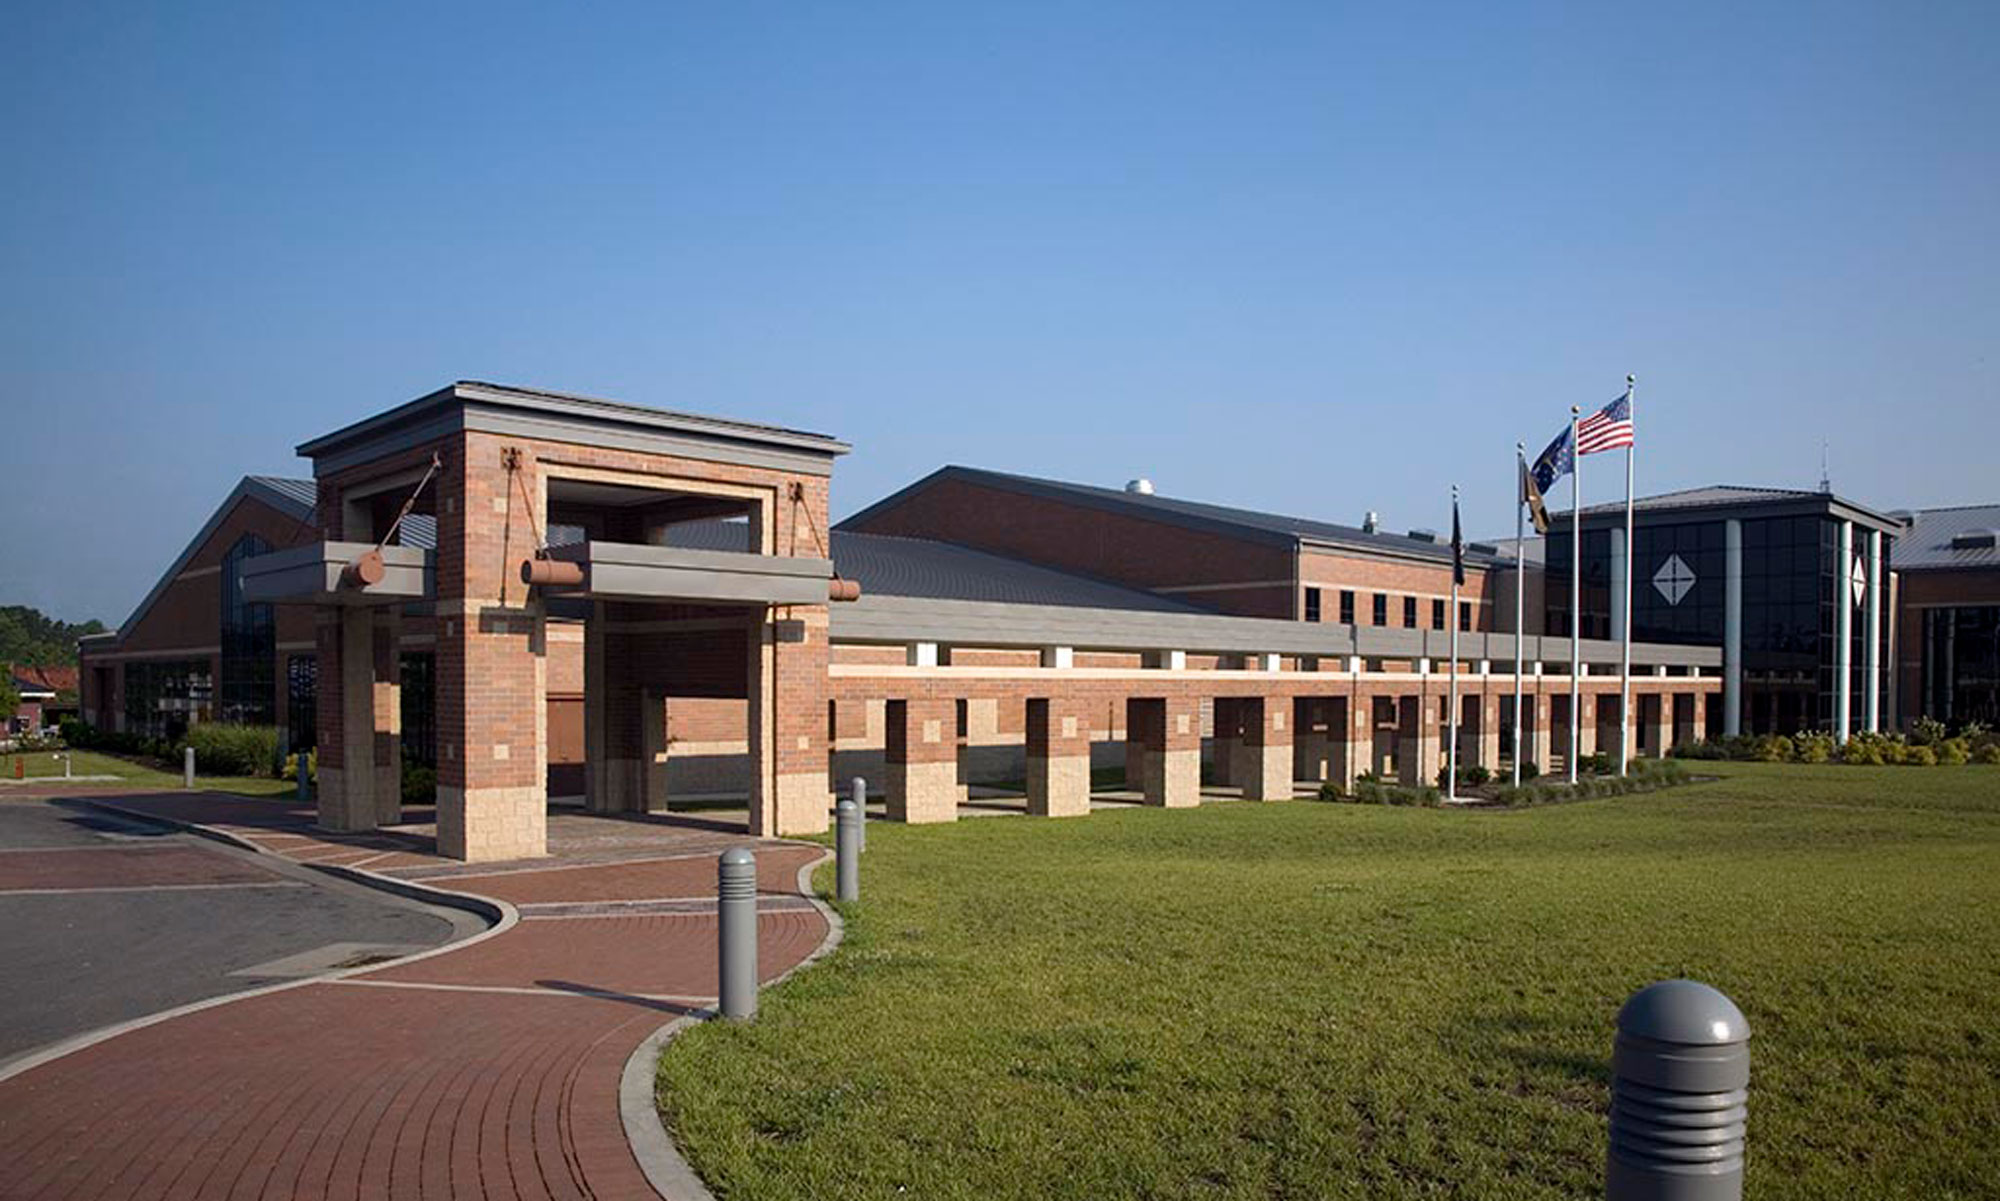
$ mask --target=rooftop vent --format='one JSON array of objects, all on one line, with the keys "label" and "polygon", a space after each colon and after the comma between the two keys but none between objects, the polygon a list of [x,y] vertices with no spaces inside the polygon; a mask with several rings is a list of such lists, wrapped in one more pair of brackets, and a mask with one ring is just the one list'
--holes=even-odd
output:
[{"label": "rooftop vent", "polygon": [[1153,495],[1155,490],[1152,482],[1149,478],[1139,477],[1127,482],[1124,488],[1125,493],[1140,495]]},{"label": "rooftop vent", "polygon": [[1497,556],[1500,548],[1495,544],[1475,541],[1467,544],[1467,549],[1470,553],[1492,556]]},{"label": "rooftop vent", "polygon": [[1985,529],[1958,534],[1952,538],[1950,546],[1954,550],[1994,549],[2000,541],[2000,531]]},{"label": "rooftop vent", "polygon": [[1374,534],[1379,532],[1380,521],[1379,514],[1375,511],[1371,510],[1366,512],[1361,528],[1364,533]]},{"label": "rooftop vent", "polygon": [[1439,540],[1436,531],[1419,528],[1409,530],[1408,535],[1411,539],[1424,542],[1435,543]]}]

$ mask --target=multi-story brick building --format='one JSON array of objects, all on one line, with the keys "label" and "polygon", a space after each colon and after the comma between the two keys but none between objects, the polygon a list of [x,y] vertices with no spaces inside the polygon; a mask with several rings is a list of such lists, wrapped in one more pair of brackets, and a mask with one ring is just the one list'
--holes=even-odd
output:
[{"label": "multi-story brick building", "polygon": [[[1515,664],[1522,668],[1522,756],[1548,768],[1629,734],[1634,751],[1654,754],[1707,728],[1722,685],[1720,647],[1637,643],[1629,721],[1620,715],[1619,643],[1583,640],[1584,676],[1568,679],[1570,640],[1511,632],[1512,571],[1490,546],[1471,545],[1460,612],[1449,612],[1451,550],[1434,535],[1339,526],[1126,492],[949,467],[829,529],[828,489],[843,443],[820,435],[515,388],[462,382],[303,444],[313,480],[244,479],[118,632],[84,641],[83,710],[97,724],[169,734],[193,719],[269,722],[294,746],[317,745],[321,822],[352,830],[400,821],[403,760],[435,765],[437,840],[446,853],[481,860],[541,853],[549,799],[575,794],[594,812],[657,811],[677,794],[740,794],[752,833],[823,830],[833,781],[864,773],[901,820],[947,820],[986,781],[1011,786],[1034,814],[1086,813],[1093,766],[1124,769],[1132,803],[1194,805],[1206,794],[1268,799],[1370,770],[1416,782],[1438,772],[1453,679],[1461,698],[1459,759],[1494,767],[1509,755]],[[1577,746],[1567,745],[1572,682],[1579,698]]]}]

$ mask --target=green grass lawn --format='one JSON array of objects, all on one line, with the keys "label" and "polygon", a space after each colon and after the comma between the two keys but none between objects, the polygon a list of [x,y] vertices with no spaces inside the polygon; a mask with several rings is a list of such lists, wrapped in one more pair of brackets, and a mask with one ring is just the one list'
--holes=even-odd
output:
[{"label": "green grass lawn", "polygon": [[[121,783],[137,787],[176,790],[182,788],[183,778],[179,770],[167,771],[151,764],[95,751],[75,750],[72,772],[78,776],[116,776]],[[292,795],[296,786],[292,782],[259,777],[226,777],[197,774],[196,783],[199,788],[258,796]],[[29,779],[61,778],[64,774],[63,762],[51,751],[0,754],[0,779],[14,780],[17,759],[23,763],[25,777]]]},{"label": "green grass lawn", "polygon": [[720,1196],[765,1198],[1600,1197],[1612,1019],[1627,994],[1654,979],[1687,975],[1719,986],[1742,1006],[1754,1029],[1748,1193],[1752,1198],[2000,1197],[2000,769],[1703,764],[1726,778],[1658,793],[1510,812],[1464,812],[1295,802],[871,829],[860,903],[837,955],[766,994],[754,1025],[705,1024],[673,1043],[659,1070],[661,1108],[683,1149]]}]

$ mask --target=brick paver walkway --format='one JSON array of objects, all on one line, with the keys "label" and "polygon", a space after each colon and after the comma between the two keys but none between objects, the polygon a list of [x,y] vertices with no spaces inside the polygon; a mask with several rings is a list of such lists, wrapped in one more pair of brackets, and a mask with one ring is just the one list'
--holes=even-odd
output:
[{"label": "brick paver walkway", "polygon": [[[517,905],[521,920],[509,929],[405,963],[226,1002],[135,1029],[0,1080],[0,1198],[649,1198],[654,1196],[625,1138],[617,1101],[622,1066],[640,1042],[671,1018],[712,1002],[715,985],[714,856],[749,839],[702,826],[557,815],[550,826],[555,861],[469,866],[438,859],[423,827],[350,836],[311,831],[308,814],[273,802],[187,794],[116,800],[117,806],[213,827],[292,861],[341,864]],[[766,980],[790,969],[822,945],[828,924],[797,890],[797,871],[822,853],[799,844],[759,843],[760,973]]]}]

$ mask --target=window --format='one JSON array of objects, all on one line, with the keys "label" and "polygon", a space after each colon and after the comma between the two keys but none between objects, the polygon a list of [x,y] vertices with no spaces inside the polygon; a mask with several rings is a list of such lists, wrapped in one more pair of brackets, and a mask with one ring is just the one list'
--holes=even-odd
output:
[{"label": "window", "polygon": [[318,660],[314,655],[293,655],[287,661],[287,725],[289,748],[294,752],[316,747],[316,713]]},{"label": "window", "polygon": [[1412,596],[1404,598],[1403,607],[1403,624],[1405,628],[1416,628],[1418,623],[1418,599]]},{"label": "window", "polygon": [[214,681],[208,659],[173,661],[136,661],[125,664],[126,731],[148,737],[173,739],[182,736],[190,724],[210,720]]},{"label": "window", "polygon": [[1321,595],[1319,589],[1309,587],[1304,590],[1304,619],[1309,622],[1318,622],[1322,621],[1321,610]]},{"label": "window", "polygon": [[1461,601],[1459,605],[1459,629],[1463,632],[1469,632],[1473,629],[1472,618],[1472,608],[1471,603]]},{"label": "window", "polygon": [[276,685],[275,630],[272,607],[267,603],[246,603],[242,595],[241,570],[247,559],[270,552],[270,545],[255,535],[243,535],[231,548],[221,564],[221,583],[219,720],[230,724],[275,725]]},{"label": "window", "polygon": [[427,652],[402,653],[399,657],[401,748],[404,761],[410,764],[435,768],[436,761],[435,654]]},{"label": "window", "polygon": [[1432,603],[1431,622],[1431,629],[1440,630],[1445,629],[1446,613],[1445,615],[1446,602],[1441,599],[1434,599]]},{"label": "window", "polygon": [[1372,624],[1376,626],[1386,626],[1388,621],[1388,598],[1386,594],[1378,593],[1373,595],[1372,616]]},{"label": "window", "polygon": [[1341,590],[1339,594],[1339,620],[1342,624],[1353,625],[1356,617],[1355,596],[1353,590]]}]

